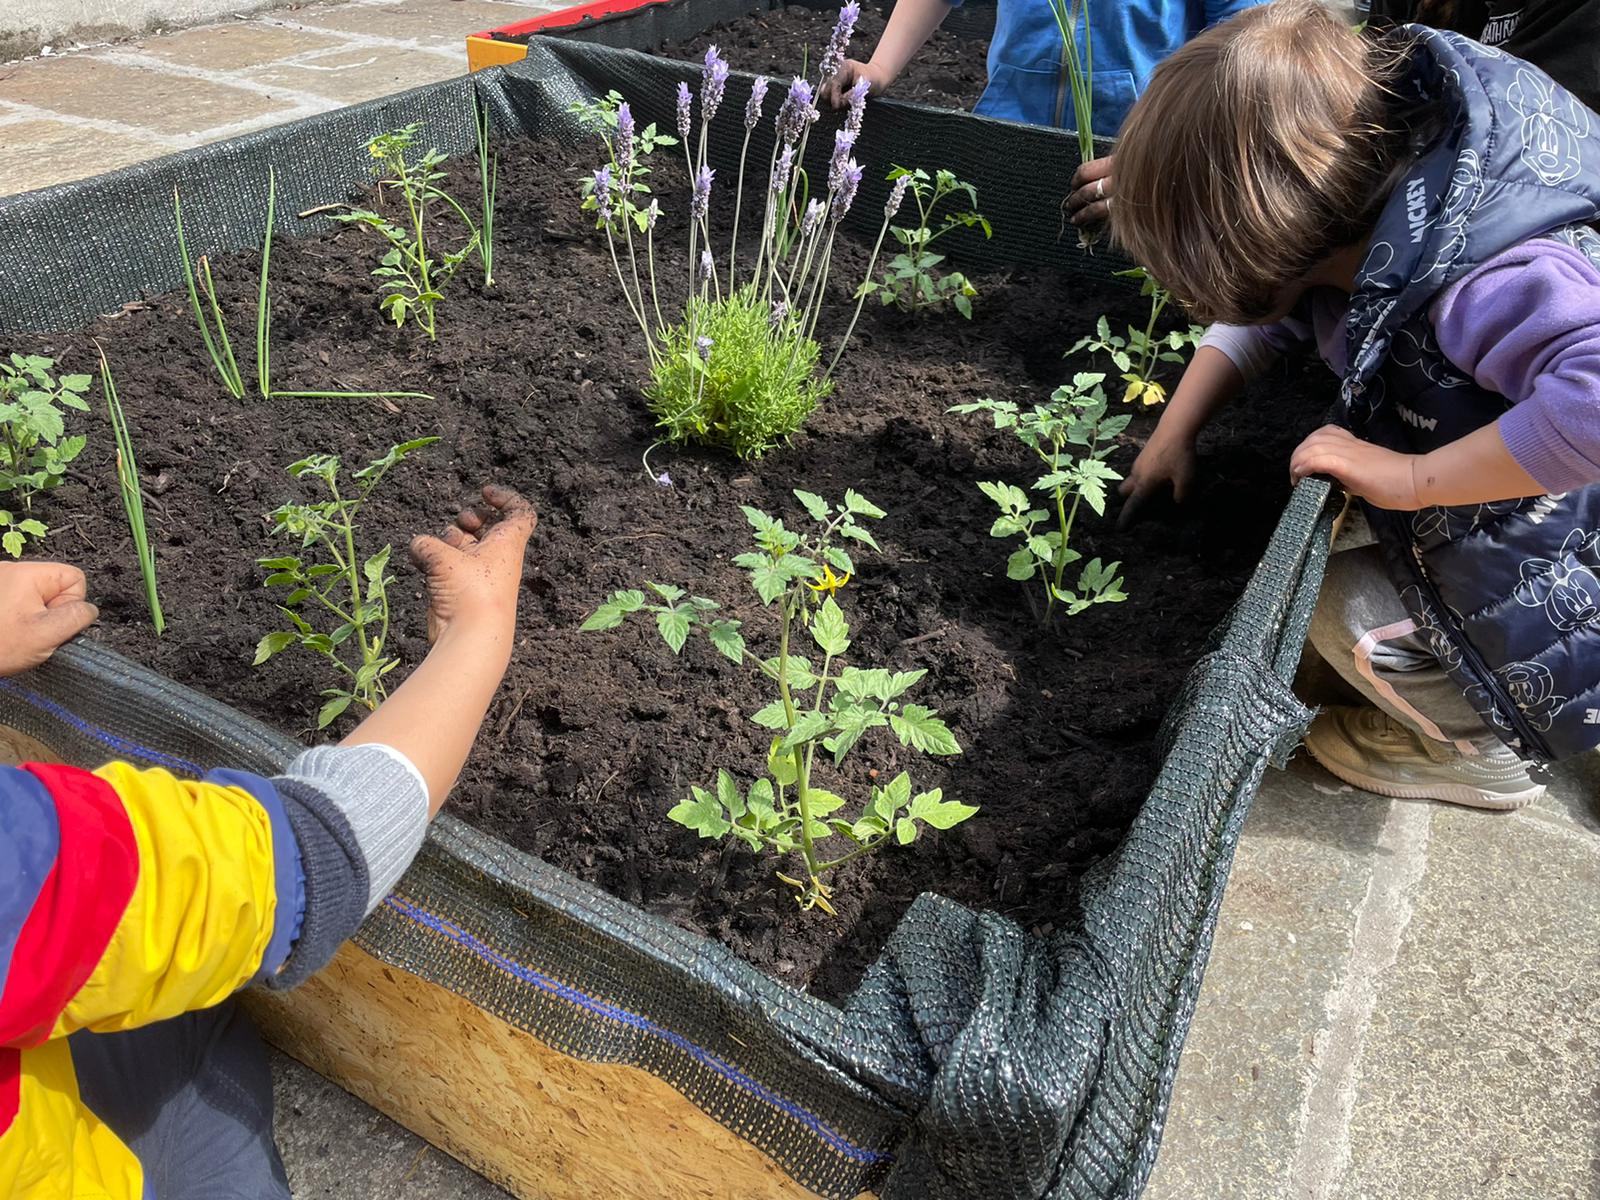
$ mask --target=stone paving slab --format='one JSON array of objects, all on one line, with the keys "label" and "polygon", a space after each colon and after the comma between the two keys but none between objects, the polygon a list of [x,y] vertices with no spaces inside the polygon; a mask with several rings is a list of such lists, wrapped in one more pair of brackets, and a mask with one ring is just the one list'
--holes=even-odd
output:
[{"label": "stone paving slab", "polygon": [[466,70],[465,37],[482,29],[518,22],[561,6],[544,0],[322,0],[258,16],[22,62],[0,63],[0,195],[44,187],[461,74]]},{"label": "stone paving slab", "polygon": [[272,1055],[275,1101],[275,1134],[295,1200],[510,1200],[507,1193],[299,1063],[275,1051]]},{"label": "stone paving slab", "polygon": [[433,82],[444,77],[439,68],[439,56],[423,50],[401,49],[362,45],[299,60],[255,68],[244,73],[244,77],[265,85],[285,88],[347,104]]},{"label": "stone paving slab", "polygon": [[66,180],[120,168],[169,152],[167,145],[125,133],[114,134],[98,130],[90,130],[55,119],[26,118],[0,125],[0,194],[22,190],[31,185],[14,186],[17,182],[42,179]]},{"label": "stone paving slab", "polygon": [[1548,797],[1516,815],[1370,797],[1344,786],[1301,757],[1286,773],[1269,772],[1244,831],[1147,1200],[1452,1200],[1469,1195],[1497,1200],[1600,1196],[1600,761],[1590,756],[1554,770]]},{"label": "stone paving slab", "polygon": [[345,40],[335,36],[260,20],[227,25],[209,26],[137,41],[129,48],[166,63],[218,71],[234,71],[271,62],[294,61],[316,52],[339,49],[346,44]]},{"label": "stone paving slab", "polygon": [[47,114],[119,124],[133,130],[146,130],[165,135],[176,135],[240,123],[269,114],[287,115],[295,108],[292,104],[211,80],[190,78],[110,62],[89,54],[27,61],[0,67],[0,100],[6,105],[31,107],[35,116]]},{"label": "stone paving slab", "polygon": [[1384,823],[1387,802],[1343,787],[1301,757],[1284,774],[1272,773],[1254,807],[1232,869],[1197,1017],[1188,1039],[1148,1200],[1280,1196],[1291,1173],[1301,1112],[1315,1068],[1315,1033],[1323,1023],[1326,996],[1337,986],[1350,945],[1357,910],[1369,884],[1371,860]]}]

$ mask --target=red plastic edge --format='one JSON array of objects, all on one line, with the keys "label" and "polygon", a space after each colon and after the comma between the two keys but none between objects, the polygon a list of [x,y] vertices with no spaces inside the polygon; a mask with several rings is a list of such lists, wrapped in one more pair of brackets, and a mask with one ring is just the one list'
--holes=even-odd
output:
[{"label": "red plastic edge", "polygon": [[588,3],[574,5],[549,14],[470,35],[469,36],[492,40],[510,40],[552,29],[578,26],[588,20],[643,8],[668,0],[589,0]]}]

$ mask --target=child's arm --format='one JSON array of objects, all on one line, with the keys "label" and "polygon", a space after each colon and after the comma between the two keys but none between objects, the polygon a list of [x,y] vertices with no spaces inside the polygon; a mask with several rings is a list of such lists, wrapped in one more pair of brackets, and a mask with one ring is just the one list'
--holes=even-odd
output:
[{"label": "child's arm", "polygon": [[1353,492],[1379,507],[1405,511],[1435,505],[1472,504],[1571,491],[1600,481],[1600,272],[1582,251],[1551,239],[1535,239],[1496,256],[1445,291],[1430,312],[1439,348],[1455,367],[1482,386],[1505,396],[1512,405],[1497,422],[1422,456],[1387,451],[1330,426],[1316,432],[1294,453],[1293,476],[1331,474]]},{"label": "child's arm", "polygon": [[880,96],[889,89],[907,64],[944,20],[953,6],[950,0],[898,0],[869,62],[847,60],[836,74],[822,84],[821,99],[828,107],[841,108],[846,105],[846,95],[860,78],[869,80],[871,96]]},{"label": "child's arm", "polygon": [[[254,979],[280,986],[296,982],[321,965],[390,888],[416,851],[427,823],[459,770],[507,660],[524,544],[534,524],[532,510],[511,492],[487,490],[501,520],[481,538],[482,516],[464,514],[460,531],[417,544],[442,633],[426,660],[344,746],[310,749],[273,780],[238,772],[216,772],[200,783],[116,763],[94,773],[63,767],[0,768],[0,881],[0,945],[11,952],[0,956],[0,1047],[28,1047],[83,1027],[103,1031],[127,1028],[215,1004]],[[0,610],[0,642],[38,618],[38,610]]]}]

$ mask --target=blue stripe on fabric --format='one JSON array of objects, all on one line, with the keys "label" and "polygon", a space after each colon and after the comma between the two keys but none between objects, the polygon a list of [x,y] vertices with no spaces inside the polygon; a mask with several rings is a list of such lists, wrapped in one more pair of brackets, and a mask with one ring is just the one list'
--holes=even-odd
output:
[{"label": "blue stripe on fabric", "polygon": [[56,803],[46,785],[33,774],[15,767],[0,767],[0,995],[3,995],[17,939],[37,901],[43,885],[56,863],[61,843]]},{"label": "blue stripe on fabric", "polygon": [[825,1124],[821,1119],[686,1038],[645,1017],[586,994],[503,955],[458,926],[419,907],[393,893],[383,903],[396,912],[443,935],[487,963],[570,1004],[662,1040],[755,1097],[805,1125],[833,1150],[857,1163],[874,1164],[894,1160],[891,1153],[861,1148]]},{"label": "blue stripe on fabric", "polygon": [[291,829],[282,799],[274,785],[264,777],[240,770],[218,769],[206,774],[206,782],[246,790],[267,813],[271,825],[276,902],[274,928],[254,983],[277,973],[287,959],[303,928],[305,912],[305,880],[299,844]]},{"label": "blue stripe on fabric", "polygon": [[44,712],[111,750],[118,757],[137,758],[154,765],[165,767],[193,778],[198,778],[205,773],[201,766],[177,756],[144,747],[80,718],[60,705],[21,686],[9,679],[0,678],[0,690],[14,695],[26,703]]}]

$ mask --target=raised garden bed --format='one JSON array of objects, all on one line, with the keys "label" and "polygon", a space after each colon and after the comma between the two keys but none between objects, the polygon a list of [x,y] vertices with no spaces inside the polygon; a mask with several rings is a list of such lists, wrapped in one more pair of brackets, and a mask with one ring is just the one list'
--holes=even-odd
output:
[{"label": "raised garden bed", "polygon": [[[1284,451],[1320,406],[1289,380],[1234,409],[1207,442],[1207,489],[1183,520],[1117,533],[1107,519],[1080,526],[1085,554],[1123,559],[1130,599],[1041,630],[1005,569],[978,480],[1030,476],[1017,443],[945,408],[983,395],[1032,403],[1067,372],[1059,353],[1104,310],[1121,326],[1142,312],[1135,294],[1060,236],[1054,200],[1072,166],[1069,138],[890,104],[871,109],[861,155],[877,169],[902,157],[972,178],[997,229],[992,243],[952,240],[979,290],[973,322],[868,309],[831,398],[792,443],[753,465],[688,450],[651,456],[674,486],[658,487],[637,462],[654,434],[636,395],[644,367],[591,223],[577,214],[572,178],[595,159],[569,142],[503,142],[495,289],[463,278],[443,305],[437,346],[382,324],[369,271],[378,249],[356,230],[289,240],[290,214],[342,196],[371,134],[422,117],[457,151],[469,137],[467,82],[458,81],[0,208],[0,233],[22,229],[51,272],[17,270],[0,317],[13,330],[20,314],[96,311],[171,286],[170,187],[194,196],[197,248],[249,245],[259,236],[265,162],[279,165],[280,239],[274,251],[274,363],[280,387],[427,390],[434,401],[223,400],[182,299],[154,294],[82,329],[14,340],[78,367],[98,335],[114,368],[142,460],[170,629],[159,642],[148,633],[99,417],[79,418],[92,446],[50,501],[55,551],[89,567],[107,611],[102,637],[130,655],[294,736],[307,736],[325,683],[313,660],[282,656],[253,671],[249,652],[275,616],[253,559],[278,550],[263,515],[299,489],[282,468],[310,450],[338,451],[354,464],[410,436],[441,437],[386,480],[364,524],[370,537],[402,541],[493,476],[524,488],[544,514],[531,558],[517,663],[453,809],[493,837],[443,819],[415,868],[362,932],[361,945],[275,1028],[360,1093],[431,1132],[441,1109],[482,1102],[481,1076],[435,1072],[466,1025],[657,1073],[822,1195],[921,1195],[932,1170],[960,1195],[1006,1174],[1016,1194],[1131,1195],[1147,1173],[1234,839],[1259,773],[1304,718],[1286,688],[1321,565],[1320,493],[1302,487],[1281,523]],[[642,629],[579,635],[576,625],[608,591],[649,578],[691,586],[748,618],[755,638],[762,618],[727,558],[748,545],[738,503],[791,512],[795,486],[835,496],[853,486],[890,512],[842,597],[862,657],[930,672],[919,698],[942,709],[968,752],[916,775],[982,810],[963,827],[864,859],[843,875],[837,920],[800,913],[763,864],[666,823],[663,811],[717,766],[756,770],[765,739],[734,718],[759,703],[736,670],[695,642],[679,662]],[[95,757],[95,725],[154,762],[226,761],[270,770],[292,741],[86,651],[0,696],[13,727]],[[599,49],[535,44],[526,65],[479,82],[504,127],[572,135],[565,104],[621,85],[641,91],[640,119],[669,120],[674,64]],[[249,327],[255,255],[213,256],[234,329]],[[376,1044],[362,1005],[392,987],[415,1036]],[[937,1113],[981,1090],[980,1108],[1024,1123],[1025,1154],[1000,1124],[939,1126]],[[533,1115],[493,1142],[539,1138],[563,1110],[512,1081]],[[101,229],[114,211],[123,235],[100,273],[78,229]],[[684,268],[678,203],[657,232],[665,276]],[[481,1165],[507,1161],[467,1124],[448,1144]],[[843,294],[861,275],[864,247],[845,242],[832,286]],[[872,741],[851,769],[898,769],[897,744]],[[393,645],[408,662],[421,657],[420,620],[402,615]],[[669,1116],[674,1161],[692,1168],[699,1145]],[[1240,614],[1207,641],[1255,571]],[[1152,418],[1142,415],[1115,461],[1123,463]],[[582,1157],[582,1128],[550,1133]],[[843,306],[833,305],[820,329],[830,345]],[[472,194],[473,168],[456,166],[457,191]],[[713,139],[719,171],[739,148]],[[658,194],[680,196],[663,161]],[[687,931],[705,931],[762,971]],[[869,176],[863,211],[887,190]],[[1027,181],[1003,164],[1038,163]]]},{"label": "raised garden bed", "polygon": [[[452,807],[461,818],[629,901],[717,939],[780,979],[841,999],[916,895],[928,890],[1047,929],[1069,903],[1077,874],[1121,837],[1154,778],[1154,736],[1173,694],[1255,566],[1289,491],[1282,461],[1319,412],[1314,389],[1259,387],[1207,436],[1206,484],[1188,513],[1119,533],[1107,519],[1083,526],[1083,553],[1124,562],[1129,598],[1042,629],[1023,588],[1005,577],[1006,545],[987,536],[994,509],[975,483],[1028,472],[1023,449],[981,417],[946,415],[949,406],[989,396],[1031,406],[1075,367],[1061,352],[1106,311],[1119,326],[1143,318],[1135,290],[1049,271],[980,272],[973,320],[868,307],[831,398],[792,443],[753,463],[706,451],[655,450],[651,462],[673,479],[663,488],[640,465],[657,432],[638,395],[649,368],[593,224],[575,211],[575,178],[593,163],[590,149],[527,141],[506,148],[495,287],[465,279],[443,305],[437,346],[388,324],[374,306],[372,237],[356,228],[275,247],[275,369],[285,386],[432,391],[437,399],[315,401],[225,402],[182,292],[146,299],[78,333],[14,339],[16,346],[91,371],[98,337],[113,367],[151,495],[151,526],[171,630],[152,635],[116,492],[104,487],[114,447],[99,412],[76,423],[91,445],[43,511],[56,529],[49,550],[88,571],[104,611],[99,635],[110,645],[295,737],[311,740],[328,666],[313,654],[285,654],[252,669],[256,641],[282,622],[255,560],[289,550],[264,515],[306,492],[283,468],[312,451],[363,462],[410,437],[443,439],[396,469],[369,509],[367,536],[402,545],[491,477],[520,487],[539,509],[515,662]],[[796,486],[832,496],[854,486],[889,513],[841,601],[856,628],[858,660],[930,672],[918,695],[946,715],[967,752],[957,759],[918,763],[883,733],[846,765],[851,788],[911,766],[919,787],[937,787],[982,811],[960,829],[852,864],[840,882],[839,919],[799,911],[765,859],[699,839],[663,814],[720,767],[758,775],[767,738],[747,717],[768,700],[748,675],[696,642],[676,661],[647,628],[588,635],[577,627],[609,591],[648,579],[695,588],[758,631],[769,618],[730,559],[749,543],[740,504],[792,514]],[[213,263],[233,327],[251,327],[259,256],[240,254]],[[398,650],[409,665],[424,653],[421,600],[397,613]],[[680,205],[657,232],[669,279],[686,269]],[[859,280],[870,248],[852,243],[837,253],[836,280]],[[1155,418],[1144,411],[1113,462],[1124,468]],[[849,312],[842,285],[821,329],[830,346]],[[452,163],[448,186],[471,195],[476,163]],[[658,175],[657,192],[674,196],[683,172],[676,163]],[[441,240],[460,235],[440,218]]]}]

